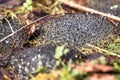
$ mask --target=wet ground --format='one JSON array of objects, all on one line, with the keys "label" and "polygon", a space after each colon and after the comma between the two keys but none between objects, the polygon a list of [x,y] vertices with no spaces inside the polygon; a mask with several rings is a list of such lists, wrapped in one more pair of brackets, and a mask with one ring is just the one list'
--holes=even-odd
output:
[{"label": "wet ground", "polygon": [[[55,59],[54,56],[55,52],[55,48],[59,45],[64,45],[71,50],[70,51],[67,55],[64,55],[64,59],[67,61],[70,59],[76,60],[81,59],[95,59],[97,56],[98,58],[103,54],[99,54],[99,53],[87,56],[81,53],[78,49],[79,48],[83,46],[85,46],[86,43],[89,43],[95,45],[99,43],[103,40],[110,40],[108,36],[112,34],[112,35],[116,35],[118,34],[116,26],[112,23],[106,18],[101,16],[88,13],[77,13],[73,14],[68,14],[60,16],[54,16],[56,17],[43,23],[36,27],[36,30],[32,36],[35,40],[40,41],[41,45],[35,45],[27,48],[22,45],[26,44],[28,42],[27,39],[28,35],[27,37],[28,32],[27,29],[24,29],[17,33],[13,36],[0,43],[0,52],[1,54],[6,56],[6,54],[11,53],[12,53],[11,59],[8,64],[13,68],[13,73],[16,74],[15,77],[19,78],[28,79],[29,72],[30,73],[34,73],[36,69],[40,66],[47,66],[48,68],[52,68],[55,63]],[[120,6],[119,6],[116,8],[114,8],[114,5],[119,5],[120,3],[120,1],[118,0],[113,1],[107,0],[106,1],[102,0],[92,0],[88,5],[94,9],[113,14],[117,16],[120,16]],[[0,24],[0,39],[1,39],[11,33],[11,31],[7,21],[4,20],[2,24],[1,26]],[[14,21],[9,20],[12,26],[15,31],[24,25],[25,25],[23,21],[21,25],[21,21],[17,20],[12,20]],[[109,60],[110,58],[111,57],[106,58]]]}]

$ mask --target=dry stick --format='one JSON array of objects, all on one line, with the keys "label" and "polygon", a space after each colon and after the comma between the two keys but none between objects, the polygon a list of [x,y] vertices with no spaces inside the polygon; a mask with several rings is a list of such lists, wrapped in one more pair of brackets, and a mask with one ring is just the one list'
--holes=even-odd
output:
[{"label": "dry stick", "polygon": [[108,51],[104,49],[102,49],[98,47],[88,43],[86,43],[87,46],[97,49],[110,55],[111,55],[115,56],[120,57],[120,55],[118,55],[114,53]]},{"label": "dry stick", "polygon": [[96,14],[109,18],[120,22],[120,18],[116,16],[102,12],[96,10],[86,7],[82,6],[70,1],[64,0],[58,0],[59,2],[64,3],[64,4],[77,9],[80,10],[92,13]]},{"label": "dry stick", "polygon": [[17,30],[13,32],[7,36],[0,40],[0,43],[8,38],[12,36],[16,33],[27,27],[32,25],[38,22],[44,18],[48,16],[49,15],[45,16],[44,16],[36,20],[29,24],[24,26]]},{"label": "dry stick", "polygon": [[11,36],[15,34],[13,33],[10,34],[2,39],[1,38],[0,43]]},{"label": "dry stick", "polygon": [[14,32],[14,31],[9,21],[7,21],[9,20],[5,18],[5,19],[7,22],[12,32],[13,34]]}]

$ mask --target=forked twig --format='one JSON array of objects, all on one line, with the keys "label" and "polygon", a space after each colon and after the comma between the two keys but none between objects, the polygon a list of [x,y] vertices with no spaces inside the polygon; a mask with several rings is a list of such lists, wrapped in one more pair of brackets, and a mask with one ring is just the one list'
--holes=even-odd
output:
[{"label": "forked twig", "polygon": [[115,56],[120,57],[120,55],[118,55],[114,53],[108,51],[104,49],[102,49],[98,47],[88,43],[86,43],[87,46],[97,49],[110,55],[111,55]]},{"label": "forked twig", "polygon": [[7,22],[12,32],[13,34],[14,32],[14,31],[9,21],[7,20],[9,19],[4,18]]},{"label": "forked twig", "polygon": [[[27,25],[26,25],[15,31],[13,29],[12,33],[0,40],[0,43],[7,39],[8,38],[12,36],[16,33],[27,27],[32,25],[38,22],[44,18],[48,16],[47,14],[46,16],[44,16],[40,18],[39,18],[36,20]],[[12,31],[12,27],[9,25],[10,27]],[[9,24],[9,22],[7,23]]]},{"label": "forked twig", "polygon": [[102,12],[96,10],[86,7],[80,5],[70,1],[64,0],[57,0],[60,2],[71,7],[79,10],[84,11],[91,13],[96,14],[109,18],[120,22],[120,18],[116,16]]}]

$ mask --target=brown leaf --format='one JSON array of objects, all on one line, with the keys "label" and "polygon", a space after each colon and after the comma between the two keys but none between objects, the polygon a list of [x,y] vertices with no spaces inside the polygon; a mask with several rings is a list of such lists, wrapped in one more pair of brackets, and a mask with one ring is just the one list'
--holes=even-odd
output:
[{"label": "brown leaf", "polygon": [[3,68],[0,68],[0,80],[11,80],[9,76],[10,76],[8,72]]},{"label": "brown leaf", "polygon": [[92,74],[94,75],[90,76],[88,80],[115,80],[115,76],[114,75],[104,74]]},{"label": "brown leaf", "polygon": [[84,5],[86,5],[88,2],[88,0],[75,0],[77,4]]},{"label": "brown leaf", "polygon": [[92,64],[88,61],[83,65],[81,66],[77,66],[74,68],[81,72],[108,72],[113,71],[114,68],[110,66],[98,64]]},{"label": "brown leaf", "polygon": [[96,64],[94,65],[93,66],[95,70],[96,68],[96,71],[100,71],[105,72],[113,71],[114,68],[111,66],[104,65]]},{"label": "brown leaf", "polygon": [[2,4],[3,0],[1,0],[2,5],[1,3],[0,5],[6,8],[13,8],[13,7],[21,5],[24,0],[5,0],[4,4],[3,2]]}]

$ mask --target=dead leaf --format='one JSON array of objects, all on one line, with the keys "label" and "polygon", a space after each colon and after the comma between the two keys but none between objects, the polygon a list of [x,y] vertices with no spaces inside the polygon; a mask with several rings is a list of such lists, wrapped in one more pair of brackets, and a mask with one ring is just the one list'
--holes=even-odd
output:
[{"label": "dead leaf", "polygon": [[11,76],[9,74],[5,69],[1,68],[0,69],[0,80],[11,80],[9,76]]},{"label": "dead leaf", "polygon": [[2,4],[0,4],[1,6],[7,8],[11,8],[12,10],[13,7],[21,5],[24,0],[5,0],[3,4],[2,1],[3,3],[3,0],[0,0],[0,1]]},{"label": "dead leaf", "polygon": [[92,74],[94,75],[90,76],[88,80],[115,80],[115,76],[114,75],[104,74]]},{"label": "dead leaf", "polygon": [[76,3],[82,5],[86,5],[88,2],[88,0],[75,0]]},{"label": "dead leaf", "polygon": [[108,72],[113,71],[114,68],[111,66],[104,65],[100,64],[92,64],[88,61],[86,62],[85,63],[85,64],[81,66],[77,66],[74,68],[81,72]]}]

